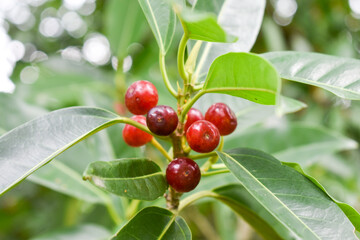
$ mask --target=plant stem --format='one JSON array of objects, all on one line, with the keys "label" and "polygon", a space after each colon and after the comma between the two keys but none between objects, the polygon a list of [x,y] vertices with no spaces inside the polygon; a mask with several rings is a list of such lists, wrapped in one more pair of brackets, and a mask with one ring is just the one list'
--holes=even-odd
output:
[{"label": "plant stem", "polygon": [[226,168],[226,165],[222,163],[218,164],[213,164],[211,167],[211,169],[222,169]]},{"label": "plant stem", "polygon": [[179,46],[178,52],[177,59],[178,70],[180,75],[184,82],[184,85],[187,85],[188,83],[188,79],[187,75],[185,71],[184,64],[185,51],[188,39],[188,36],[185,34],[184,34],[181,39]]},{"label": "plant stem", "polygon": [[207,191],[201,191],[191,195],[183,200],[181,202],[178,210],[179,212],[181,211],[189,205],[195,201],[202,198],[207,197],[213,197],[217,196],[217,194],[211,191],[205,190]]},{"label": "plant stem", "polygon": [[153,146],[159,150],[159,152],[163,154],[170,163],[172,161],[172,159],[167,152],[158,141],[154,138],[152,138],[151,143]]},{"label": "plant stem", "polygon": [[[216,163],[218,159],[218,155],[214,155],[210,157],[207,162],[203,165],[201,169],[202,169],[203,172],[207,172],[211,167],[212,165]],[[222,136],[221,136],[219,145],[217,149],[217,151],[222,151],[224,143],[224,140]]]},{"label": "plant stem", "polygon": [[220,174],[224,173],[228,173],[231,171],[228,169],[222,169],[224,170],[220,170],[208,172],[202,173],[202,176],[208,176]]},{"label": "plant stem", "polygon": [[162,76],[166,87],[171,94],[172,95],[176,98],[177,98],[177,93],[172,86],[167,75],[166,68],[165,60],[165,56],[160,50],[159,57],[159,63]]},{"label": "plant stem", "polygon": [[194,155],[191,155],[188,157],[194,160],[205,158],[216,156],[217,156],[216,152],[211,152],[207,153]]},{"label": "plant stem", "polygon": [[189,101],[184,105],[182,110],[180,118],[180,122],[184,122],[185,118],[187,113],[193,105],[200,97],[206,93],[204,90],[199,91],[190,101]]}]

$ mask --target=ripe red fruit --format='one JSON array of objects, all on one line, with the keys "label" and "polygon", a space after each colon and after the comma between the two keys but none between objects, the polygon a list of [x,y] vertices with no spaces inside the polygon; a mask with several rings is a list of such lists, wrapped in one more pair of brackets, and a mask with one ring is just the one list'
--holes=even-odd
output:
[{"label": "ripe red fruit", "polygon": [[[153,136],[131,125],[126,124],[123,130],[123,138],[125,142],[129,145],[133,147],[138,147],[144,145],[152,140]],[[131,117],[131,119],[142,124],[146,126],[146,121],[145,117],[140,115],[136,115],[136,116]]]},{"label": "ripe red fruit", "polygon": [[125,104],[129,111],[134,114],[138,115],[142,115],[145,114],[158,103],[158,94],[157,90],[153,84],[151,82],[142,80],[141,81],[137,81],[130,85],[130,86],[127,90],[125,97]]},{"label": "ripe red fruit", "polygon": [[203,120],[204,118],[203,114],[197,109],[191,107],[187,114],[187,118],[184,129],[185,131],[186,132],[188,128],[189,128],[191,124],[199,120]]},{"label": "ripe red fruit", "polygon": [[178,124],[178,117],[176,113],[171,107],[163,105],[158,105],[150,110],[147,115],[146,120],[147,125],[151,132],[161,136],[166,136],[172,133],[176,128]]},{"label": "ripe red fruit", "polygon": [[236,129],[237,125],[237,119],[234,112],[225,104],[223,103],[216,103],[212,105],[211,105],[209,109],[207,111],[205,115],[205,120],[209,121],[215,125],[218,129],[220,133],[220,135],[225,136],[223,135],[228,135],[234,131]]},{"label": "ripe red fruit", "polygon": [[192,124],[188,129],[186,133],[186,138],[189,145],[191,149],[197,152],[201,153],[205,153],[213,151],[218,145],[220,140],[220,135],[218,130],[215,125],[208,121],[204,120],[199,120]]},{"label": "ripe red fruit", "polygon": [[197,186],[199,182],[201,177],[201,173],[198,164],[191,159],[185,157],[181,157],[173,160],[168,166],[166,170],[166,177],[168,182],[170,186],[178,192],[188,192],[192,190]]}]

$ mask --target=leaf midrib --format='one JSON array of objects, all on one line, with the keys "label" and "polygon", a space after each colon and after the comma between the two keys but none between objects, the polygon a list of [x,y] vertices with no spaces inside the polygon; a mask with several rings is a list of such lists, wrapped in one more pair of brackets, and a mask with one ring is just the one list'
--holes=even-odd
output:
[{"label": "leaf midrib", "polygon": [[[252,175],[249,171],[233,158],[228,154],[224,152],[220,152],[230,159],[241,168],[256,182],[260,185],[278,202],[286,209],[288,210],[290,214],[294,216],[304,227],[305,225],[305,229],[308,229],[317,239],[321,238],[315,234],[312,229],[311,229],[294,213],[279,199],[265,186],[259,181],[258,181],[256,177]],[[271,215],[272,215],[281,222],[291,231],[292,231],[291,227],[290,229],[287,223],[285,223],[275,215],[274,215],[272,211],[265,206],[257,197],[253,195],[249,189],[248,190],[247,186],[243,185],[255,199],[257,199],[260,204],[263,205],[264,208],[268,210]],[[253,157],[253,155],[243,154],[241,154],[241,155]],[[267,160],[267,159],[261,157],[257,157],[259,158]],[[297,233],[294,234],[298,235]]]}]

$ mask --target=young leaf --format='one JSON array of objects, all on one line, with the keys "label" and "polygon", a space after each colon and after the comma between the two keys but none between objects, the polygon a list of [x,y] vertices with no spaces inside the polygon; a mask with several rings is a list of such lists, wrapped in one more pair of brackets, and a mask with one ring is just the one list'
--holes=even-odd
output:
[{"label": "young leaf", "polygon": [[96,185],[101,188],[115,194],[133,199],[148,200],[154,200],[164,194],[168,186],[160,167],[155,163],[147,159],[137,159],[123,159],[106,162],[96,162],[90,163],[84,174],[84,179],[89,180]]},{"label": "young leaf", "polygon": [[105,2],[105,17],[104,21],[105,33],[109,40],[110,44],[112,50],[119,59],[122,59],[128,55],[128,47],[133,43],[139,41],[143,37],[146,32],[146,21],[143,14],[138,2],[134,0],[112,0]]},{"label": "young leaf", "polygon": [[26,123],[1,136],[0,139],[0,195],[1,195],[36,170],[50,161],[64,151],[89,136],[105,128],[122,121],[117,115],[101,109],[86,107],[75,107],[58,110],[50,113]]},{"label": "young leaf", "polygon": [[123,227],[116,233],[112,240],[133,239],[162,240],[172,239],[181,240],[191,240],[191,232],[185,221],[182,217],[175,215],[169,210],[157,207],[147,207],[142,210],[136,215]]},{"label": "young leaf", "polygon": [[220,158],[246,189],[256,200],[295,235],[298,239],[357,239],[354,233],[354,227],[346,216],[342,211],[323,191],[301,174],[288,166],[282,165],[280,161],[265,153],[257,150],[240,148],[224,152],[217,152]]},{"label": "young leaf", "polygon": [[191,11],[187,8],[183,8],[180,12],[181,23],[182,23],[185,34],[191,39],[197,40],[201,40],[211,42],[233,42],[237,40],[237,37],[229,34],[217,23],[217,19],[215,14],[203,12]]},{"label": "young leaf", "polygon": [[151,28],[159,46],[161,52],[165,55],[169,48],[171,44],[174,34],[175,34],[176,16],[171,7],[165,0],[138,0],[148,22]]},{"label": "young leaf", "polygon": [[348,58],[338,57],[315,53],[307,53],[286,51],[282,52],[274,52],[262,54],[262,56],[268,59],[278,71],[281,77],[282,78],[298,82],[320,87],[329,91],[340,97],[355,100],[360,100],[360,61],[358,60]]},{"label": "young leaf", "polygon": [[216,6],[216,10],[215,12],[218,16],[218,22],[228,33],[233,35],[239,39],[234,43],[229,44],[223,43],[207,43],[203,45],[203,49],[199,57],[199,61],[196,72],[196,75],[200,77],[204,75],[208,70],[211,64],[217,57],[230,52],[248,52],[252,47],[257,37],[262,22],[266,1],[264,0],[198,0],[194,6],[195,10],[204,11],[212,11],[211,6]]},{"label": "young leaf", "polygon": [[243,98],[258,103],[266,105],[275,105],[280,89],[280,80],[276,71],[270,63],[257,55],[249,53],[228,53],[217,58],[212,64],[203,87],[203,91],[206,93],[221,93]]},{"label": "young leaf", "polygon": [[250,129],[236,136],[229,136],[226,142],[226,148],[229,149],[234,148],[239,146],[258,149],[270,153],[280,160],[286,162],[290,161],[298,163],[305,166],[310,164],[320,156],[325,154],[337,152],[343,150],[348,150],[357,148],[357,143],[353,140],[345,137],[337,133],[321,127],[310,126],[302,124],[289,124],[284,126],[267,128],[263,127],[258,127]]}]

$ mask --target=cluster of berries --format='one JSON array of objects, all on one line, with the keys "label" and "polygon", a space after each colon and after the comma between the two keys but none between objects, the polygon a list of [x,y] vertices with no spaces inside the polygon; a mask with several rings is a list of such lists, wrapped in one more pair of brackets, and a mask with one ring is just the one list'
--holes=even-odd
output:
[{"label": "cluster of berries", "polygon": [[[228,135],[234,131],[237,125],[237,120],[233,111],[225,103],[214,103],[206,112],[205,117],[198,109],[192,108],[188,111],[184,129],[189,147],[193,150],[200,153],[205,153],[213,151],[218,145],[220,140],[220,136]],[[131,119],[148,127],[150,131],[159,136],[167,136],[174,132],[178,125],[178,117],[174,109],[165,105],[157,105],[158,101],[158,93],[156,88],[151,82],[145,81],[137,81],[130,85],[125,96],[125,104],[129,111],[135,115]],[[192,190],[196,187],[200,180],[201,174],[199,166],[192,159],[184,157],[180,157],[173,160],[168,166],[166,172],[166,177],[169,185],[179,192],[187,192]],[[138,147],[144,145],[152,140],[153,136],[131,125],[126,124],[123,130],[123,138],[126,143],[133,147]],[[145,119],[144,114],[147,114]]]}]

